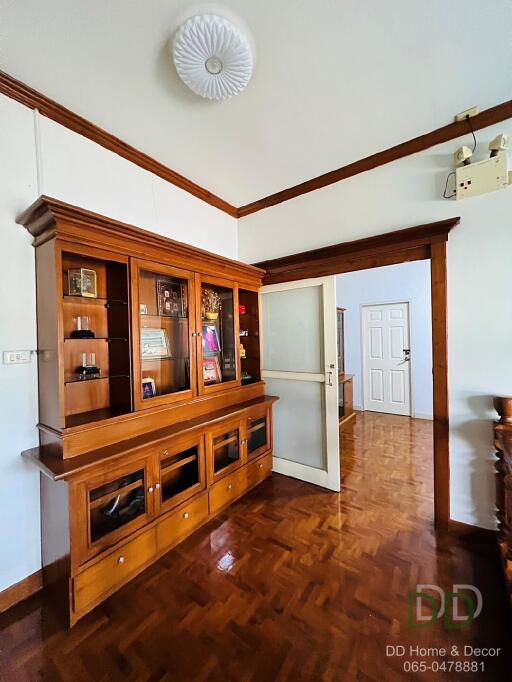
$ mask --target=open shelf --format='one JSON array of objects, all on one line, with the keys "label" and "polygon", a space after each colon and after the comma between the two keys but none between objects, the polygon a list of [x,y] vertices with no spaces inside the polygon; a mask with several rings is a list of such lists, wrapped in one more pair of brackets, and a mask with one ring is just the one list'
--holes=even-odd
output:
[{"label": "open shelf", "polygon": [[120,337],[85,337],[79,338],[81,337],[76,337],[66,336],[63,341],[91,342],[92,341],[108,341],[106,342],[115,341],[121,341],[125,342],[128,341],[128,338]]},{"label": "open shelf", "polygon": [[63,294],[63,301],[66,303],[77,303],[94,304],[96,303],[101,305],[110,304],[115,304],[128,305],[127,300],[103,297],[89,297],[77,295],[69,295]]},{"label": "open shelf", "polygon": [[70,375],[65,378],[65,384],[85,383],[89,383],[93,381],[111,380],[116,379],[125,378],[129,378],[129,375],[106,375],[102,374],[101,376],[92,376],[85,378],[79,378],[78,376],[74,376]]}]

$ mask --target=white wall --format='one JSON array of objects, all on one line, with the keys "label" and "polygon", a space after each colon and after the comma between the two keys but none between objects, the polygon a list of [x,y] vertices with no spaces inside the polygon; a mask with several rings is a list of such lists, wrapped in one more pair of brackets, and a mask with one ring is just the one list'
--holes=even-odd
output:
[{"label": "white wall", "polygon": [[412,416],[422,418],[432,418],[432,351],[430,269],[430,261],[417,261],[343,274],[336,277],[337,306],[347,308],[344,318],[345,324],[345,372],[354,375],[354,402],[356,409],[362,409],[363,402],[362,393],[363,378],[362,371],[362,338],[361,305],[409,301],[410,327]]},{"label": "white wall", "polygon": [[[29,234],[14,222],[16,216],[42,193],[229,257],[237,257],[237,224],[236,220],[86,139],[43,117],[38,117],[30,109],[0,95],[0,214],[2,221],[0,232],[0,289],[1,295],[0,350],[36,349],[34,253]],[[0,591],[40,569],[39,473],[20,459],[20,451],[37,445],[37,370],[35,361],[28,365],[0,366],[0,431],[3,446],[0,458],[0,546],[3,550],[0,565]]]},{"label": "white wall", "polygon": [[[451,493],[451,514],[453,519],[490,528],[494,526],[494,489],[492,421],[496,416],[492,408],[491,396],[498,394],[510,395],[512,391],[512,363],[509,356],[512,343],[512,270],[510,266],[512,247],[512,188],[459,202],[441,199],[447,172],[452,166],[452,154],[464,139],[452,141],[254,214],[239,222],[239,253],[242,260],[251,262],[460,215],[462,223],[452,231],[448,242],[449,376]],[[479,143],[476,155],[487,156],[487,142],[501,131],[512,132],[512,122],[508,122],[477,132]]]}]

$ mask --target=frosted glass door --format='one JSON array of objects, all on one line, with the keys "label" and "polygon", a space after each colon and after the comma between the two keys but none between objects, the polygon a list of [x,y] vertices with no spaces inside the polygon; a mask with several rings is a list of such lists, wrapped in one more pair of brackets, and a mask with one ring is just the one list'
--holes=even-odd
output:
[{"label": "frosted glass door", "polygon": [[340,473],[337,395],[335,277],[327,277],[268,286],[263,288],[262,301],[263,341],[263,377],[266,383],[266,392],[280,397],[274,408],[274,471],[335,490],[340,490]]}]

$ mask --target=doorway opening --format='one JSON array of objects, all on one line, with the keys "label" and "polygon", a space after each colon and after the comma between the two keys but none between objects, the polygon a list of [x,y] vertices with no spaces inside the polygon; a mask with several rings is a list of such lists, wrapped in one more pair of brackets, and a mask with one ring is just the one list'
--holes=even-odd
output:
[{"label": "doorway opening", "polygon": [[429,260],[431,276],[432,341],[433,376],[434,508],[435,527],[439,529],[448,529],[450,521],[449,428],[447,331],[447,278],[446,245],[450,232],[460,221],[459,217],[444,220],[386,233],[375,236],[332,245],[256,263],[267,271],[263,284],[268,285],[339,274],[383,266],[422,260]]},{"label": "doorway opening", "polygon": [[[423,488],[421,515],[431,519],[433,508],[433,429],[432,330],[430,264],[427,259],[355,271],[336,275],[337,328],[339,381],[340,442],[340,462],[343,483],[355,489],[361,484],[358,473],[370,466],[376,477],[372,483],[375,500],[395,483],[404,486],[401,494],[409,494],[408,484],[419,485]],[[378,473],[387,472],[382,479]]]}]

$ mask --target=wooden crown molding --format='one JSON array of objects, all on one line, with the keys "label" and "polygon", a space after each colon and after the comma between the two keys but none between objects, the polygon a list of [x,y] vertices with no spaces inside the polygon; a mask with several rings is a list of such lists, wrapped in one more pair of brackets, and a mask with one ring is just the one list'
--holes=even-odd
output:
[{"label": "wooden crown molding", "polygon": [[67,241],[75,241],[97,247],[96,233],[101,235],[101,243],[115,252],[138,257],[143,252],[150,258],[164,262],[170,258],[173,263],[189,269],[193,266],[199,271],[222,270],[228,275],[251,284],[260,282],[264,271],[254,266],[211,253],[201,249],[72,205],[44,195],[40,197],[17,218],[16,222],[24,226],[34,238],[34,244],[39,245],[56,236]]},{"label": "wooden crown molding", "polygon": [[451,229],[460,222],[459,216],[449,219],[399,230],[380,235],[337,244],[260,262],[254,265],[267,271],[263,281],[264,285],[341,273],[367,268],[429,258],[432,244],[446,242]]},{"label": "wooden crown molding", "polygon": [[[44,116],[91,140],[142,168],[151,172],[163,179],[235,218],[241,218],[262,210],[399,159],[425,150],[436,145],[467,134],[468,130],[466,121],[454,122],[402,143],[258,200],[237,208],[231,204],[92,123],[4,72],[0,71],[0,93],[5,95],[31,108],[36,109]],[[478,130],[512,118],[512,99],[483,111],[471,119],[473,129]]]},{"label": "wooden crown molding", "polygon": [[[439,144],[459,137],[469,133],[467,121],[454,122],[402,143],[306,181],[238,208],[238,217],[240,218],[327,186],[356,175],[416,153],[420,152]],[[483,111],[476,116],[471,118],[471,124],[474,130],[478,130],[512,118],[512,100],[503,103]]]},{"label": "wooden crown molding", "polygon": [[5,95],[31,108],[36,109],[43,115],[73,131],[89,139],[144,169],[152,173],[209,204],[236,218],[238,214],[237,208],[214,194],[116,137],[47,97],[4,72],[0,71],[0,93]]}]

